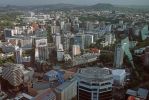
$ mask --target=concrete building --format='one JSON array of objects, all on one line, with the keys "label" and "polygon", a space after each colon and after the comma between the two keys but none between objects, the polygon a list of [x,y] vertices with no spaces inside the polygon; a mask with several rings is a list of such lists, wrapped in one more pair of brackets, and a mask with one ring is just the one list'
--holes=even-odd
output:
[{"label": "concrete building", "polygon": [[112,70],[112,71],[114,83],[112,84],[117,85],[124,85],[125,80],[126,78],[126,74],[125,69],[116,69]]},{"label": "concrete building", "polygon": [[73,79],[69,80],[59,86],[55,89],[55,91],[57,95],[57,100],[70,100],[76,96],[77,94],[77,80]]},{"label": "concrete building", "polygon": [[71,32],[71,27],[72,29],[71,24],[72,23],[65,23],[64,26],[64,30],[62,31],[67,32]]},{"label": "concrete building", "polygon": [[40,38],[38,39],[39,38],[35,39],[35,60],[44,60],[44,61],[48,59],[49,59],[49,53],[47,39],[45,38]]},{"label": "concrete building", "polygon": [[2,72],[2,78],[8,82],[9,82],[10,85],[14,87],[17,87],[21,85],[22,84],[24,83],[22,82],[27,82],[31,81],[33,76],[34,72],[31,68],[29,69],[25,69],[23,65],[21,64],[17,64],[8,63],[4,64],[4,66]]},{"label": "concrete building", "polygon": [[73,45],[72,48],[72,55],[74,56],[82,54],[81,53],[80,46],[78,45]]},{"label": "concrete building", "polygon": [[128,89],[126,92],[126,99],[131,100],[131,98],[134,100],[148,100],[149,98],[149,90],[142,88],[138,88],[138,90],[136,90]]},{"label": "concrete building", "polygon": [[15,47],[15,52],[16,62],[17,64],[21,64],[22,62],[22,49],[18,47]]},{"label": "concrete building", "polygon": [[61,38],[60,33],[56,33],[55,40],[56,46],[58,50],[60,43],[61,45]]},{"label": "concrete building", "polygon": [[85,36],[84,34],[78,34],[74,36],[74,43],[75,45],[79,45],[81,49],[84,49]]},{"label": "concrete building", "polygon": [[13,29],[4,29],[4,35],[5,39],[9,38],[13,36],[14,36],[15,33]]},{"label": "concrete building", "polygon": [[31,99],[32,100],[58,100],[56,98],[56,94],[54,93],[52,89],[45,89],[44,91],[38,94],[38,95]]},{"label": "concrete building", "polygon": [[71,65],[76,66],[90,63],[95,62],[100,54],[101,53],[85,53],[87,54],[82,54],[84,55],[74,57],[72,62],[74,63]]},{"label": "concrete building", "polygon": [[51,32],[52,34],[59,33],[60,33],[60,26],[51,26]]},{"label": "concrete building", "polygon": [[93,23],[88,21],[87,23],[86,21],[86,30],[93,30],[94,28]]},{"label": "concrete building", "polygon": [[49,59],[49,53],[48,46],[39,46],[41,47],[37,47],[35,50],[35,60],[44,60],[45,61]]},{"label": "concrete building", "polygon": [[89,47],[93,42],[94,41],[93,38],[94,40],[93,35],[87,34],[85,34],[85,41],[84,46],[85,48],[89,48]]},{"label": "concrete building", "polygon": [[145,66],[149,66],[149,47],[146,47],[145,51],[144,58],[143,62]]},{"label": "concrete building", "polygon": [[[21,37],[18,42],[18,46],[22,48],[32,48],[32,38],[28,37]],[[19,37],[18,36],[18,38],[19,38]]]},{"label": "concrete building", "polygon": [[123,63],[124,51],[121,44],[118,44],[115,49],[114,60],[114,66],[117,68],[121,68]]},{"label": "concrete building", "polygon": [[15,50],[15,46],[11,45],[13,44],[7,43],[3,43],[1,47],[3,52],[5,53],[14,52]]},{"label": "concrete building", "polygon": [[63,46],[64,51],[67,51],[68,52],[70,48],[70,44],[69,46],[70,42],[70,39],[69,34],[65,34],[67,35],[62,35],[61,38],[61,42]]},{"label": "concrete building", "polygon": [[115,40],[116,41],[114,36],[115,35],[111,33],[107,33],[105,36],[105,41],[107,41],[109,45],[114,44]]},{"label": "concrete building", "polygon": [[111,70],[110,70],[106,68],[92,67],[87,67],[89,68],[84,68],[80,69],[77,73],[78,83],[78,88],[77,86],[78,92],[77,90],[78,94],[78,95],[77,99],[80,100],[111,100],[112,98],[112,90],[113,78]]},{"label": "concrete building", "polygon": [[63,61],[64,59],[64,54],[63,45],[61,44],[59,44],[59,46],[57,50],[57,61]]}]

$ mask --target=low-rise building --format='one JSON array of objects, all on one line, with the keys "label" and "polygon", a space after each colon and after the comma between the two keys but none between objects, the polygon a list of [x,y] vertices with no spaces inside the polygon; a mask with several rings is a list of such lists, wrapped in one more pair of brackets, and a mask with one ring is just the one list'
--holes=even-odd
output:
[{"label": "low-rise building", "polygon": [[69,80],[57,87],[55,90],[57,94],[57,100],[70,100],[76,96],[77,94],[77,80],[73,79],[71,80]]}]

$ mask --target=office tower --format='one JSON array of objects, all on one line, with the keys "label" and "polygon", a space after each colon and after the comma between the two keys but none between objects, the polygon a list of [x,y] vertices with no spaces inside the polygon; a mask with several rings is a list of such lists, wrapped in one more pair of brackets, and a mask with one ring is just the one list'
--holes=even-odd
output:
[{"label": "office tower", "polygon": [[92,67],[86,67],[88,68],[83,68],[79,70],[77,74],[78,82],[78,88],[77,86],[78,92],[77,90],[78,97],[77,95],[78,100],[111,100],[112,98],[112,87],[113,79],[111,70],[106,68]]},{"label": "office tower", "polygon": [[79,45],[81,49],[84,49],[85,36],[84,34],[78,34],[74,36],[74,43],[75,45]]},{"label": "office tower", "polygon": [[61,44],[59,44],[59,46],[57,50],[57,61],[63,61],[64,55],[63,45]]},{"label": "office tower", "polygon": [[93,23],[91,22],[87,22],[86,25],[86,30],[90,30],[90,31],[94,29]]},{"label": "office tower", "polygon": [[65,23],[64,28],[63,32],[64,31],[65,32],[71,32],[71,27],[72,29],[71,23]]},{"label": "office tower", "polygon": [[124,54],[124,51],[121,44],[118,44],[115,49],[114,60],[114,65],[117,69],[118,68],[122,67]]},{"label": "office tower", "polygon": [[60,33],[57,33],[55,37],[56,48],[58,48],[61,43],[61,38]]},{"label": "office tower", "polygon": [[15,47],[15,52],[16,62],[17,64],[21,64],[22,62],[22,49],[18,47]]},{"label": "office tower", "polygon": [[64,51],[69,51],[70,46],[69,43],[70,45],[69,41],[70,43],[70,38],[68,34],[65,35],[65,34],[61,36],[61,42],[63,46]]},{"label": "office tower", "polygon": [[51,26],[51,34],[60,33],[60,26],[59,26],[53,25],[55,26]]},{"label": "office tower", "polygon": [[93,35],[87,34],[85,34],[85,45],[84,43],[85,48],[89,48],[89,46],[93,43],[94,39],[93,41]]},{"label": "office tower", "polygon": [[14,35],[13,29],[4,29],[4,35],[5,39],[8,38],[13,37],[11,36],[15,36]]},{"label": "office tower", "polygon": [[47,46],[39,46],[41,47],[37,47],[35,50],[35,57],[36,55],[35,59],[38,60],[44,60],[45,61],[49,59],[49,51]]}]

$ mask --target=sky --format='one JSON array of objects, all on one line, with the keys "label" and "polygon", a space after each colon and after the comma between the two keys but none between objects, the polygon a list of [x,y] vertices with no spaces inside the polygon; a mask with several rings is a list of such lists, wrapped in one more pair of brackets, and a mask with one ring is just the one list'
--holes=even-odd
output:
[{"label": "sky", "polygon": [[9,5],[21,5],[19,6],[26,5],[39,5],[52,4],[63,3],[68,4],[72,4],[87,5],[92,5],[98,3],[107,3],[119,5],[149,5],[149,0],[0,0],[0,4],[1,6],[4,5],[2,6]]}]

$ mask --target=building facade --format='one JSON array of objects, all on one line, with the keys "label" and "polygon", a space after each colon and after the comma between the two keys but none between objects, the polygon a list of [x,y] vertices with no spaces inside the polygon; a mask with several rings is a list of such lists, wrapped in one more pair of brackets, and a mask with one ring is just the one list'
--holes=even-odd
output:
[{"label": "building facade", "polygon": [[112,100],[112,86],[113,82],[112,73],[109,69],[105,68],[93,67],[89,67],[87,68],[83,68],[79,70],[77,76],[78,80],[77,93],[77,99],[80,100]]}]

